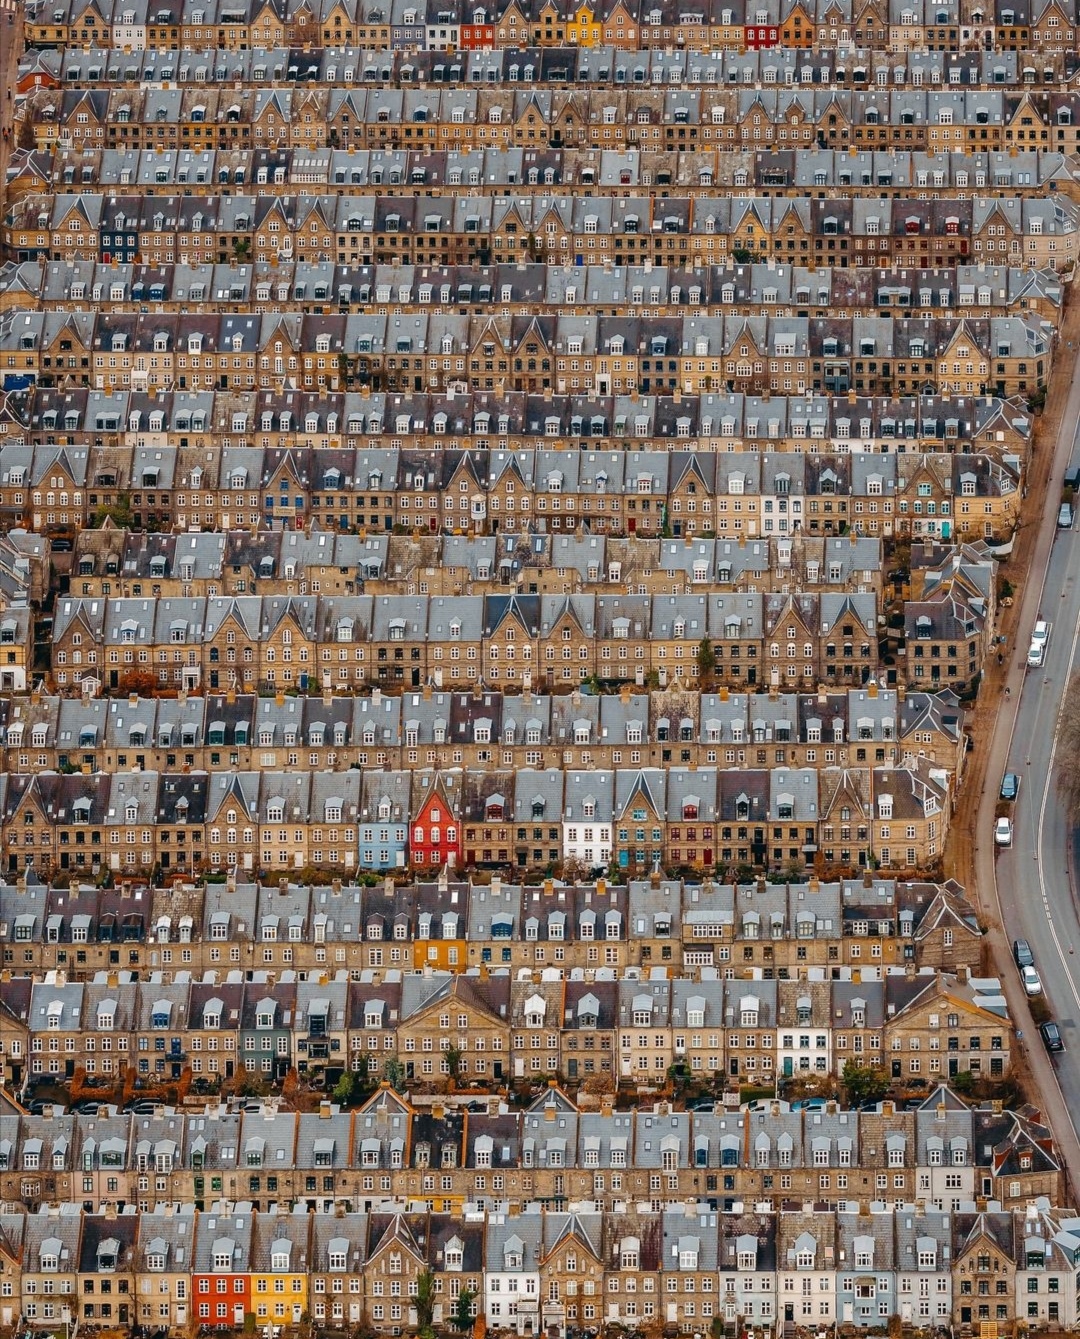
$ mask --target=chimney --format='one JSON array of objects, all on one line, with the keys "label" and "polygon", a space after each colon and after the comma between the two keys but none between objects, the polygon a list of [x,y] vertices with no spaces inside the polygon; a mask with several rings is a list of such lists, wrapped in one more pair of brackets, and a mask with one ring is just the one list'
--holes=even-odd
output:
[{"label": "chimney", "polygon": [[872,680],[868,683],[868,688],[867,690],[869,699],[876,699],[878,695],[878,686],[876,681]]},{"label": "chimney", "polygon": [[613,1098],[611,1094],[602,1094],[600,1100],[600,1113],[602,1117],[611,1117],[613,1110]]},{"label": "chimney", "polygon": [[278,707],[284,706],[285,702],[285,694],[280,688],[275,695],[275,702]]},{"label": "chimney", "polygon": [[235,893],[237,888],[236,868],[234,865],[228,872],[226,883],[226,891],[229,893]]},{"label": "chimney", "polygon": [[332,895],[340,895],[342,890],[342,881],[339,877],[332,880],[331,889]]},{"label": "chimney", "polygon": [[495,874],[491,877],[490,890],[492,898],[501,896],[502,886],[501,875]]},{"label": "chimney", "polygon": [[649,879],[651,888],[656,889],[660,888],[662,880],[660,869],[654,868],[650,873]]},{"label": "chimney", "polygon": [[440,1121],[445,1118],[445,1106],[442,1101],[438,1101],[432,1104],[432,1119]]},{"label": "chimney", "polygon": [[543,886],[544,896],[549,897],[554,895],[554,881],[550,876],[544,880]]},{"label": "chimney", "polygon": [[332,1115],[332,1103],[328,1100],[321,1100],[319,1106],[319,1118],[322,1120],[330,1119]]},{"label": "chimney", "polygon": [[596,893],[598,899],[603,897],[607,891],[606,879],[601,876],[596,880]]},{"label": "chimney", "polygon": [[895,1107],[893,1101],[887,1100],[883,1101],[881,1110],[883,1116],[891,1118],[895,1113]]},{"label": "chimney", "polygon": [[430,701],[432,696],[432,688],[430,682],[424,684],[422,695],[424,701]]},{"label": "chimney", "polygon": [[629,684],[623,684],[620,689],[620,702],[625,705],[629,703],[631,695]]},{"label": "chimney", "polygon": [[139,700],[139,695],[135,692],[130,692],[128,698],[129,707],[134,708],[138,706]]},{"label": "chimney", "polygon": [[233,706],[236,704],[237,695],[234,687],[230,686],[226,693],[226,705]]}]

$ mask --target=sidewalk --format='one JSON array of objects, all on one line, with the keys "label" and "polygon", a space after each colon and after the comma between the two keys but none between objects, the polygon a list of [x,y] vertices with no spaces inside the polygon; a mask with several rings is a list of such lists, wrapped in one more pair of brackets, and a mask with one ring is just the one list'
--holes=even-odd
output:
[{"label": "sidewalk", "polygon": [[14,118],[15,88],[19,61],[23,48],[22,11],[14,13],[0,5],[0,86],[4,90],[0,97],[0,129],[7,134],[0,136],[0,190],[6,190],[7,170],[15,141]]}]

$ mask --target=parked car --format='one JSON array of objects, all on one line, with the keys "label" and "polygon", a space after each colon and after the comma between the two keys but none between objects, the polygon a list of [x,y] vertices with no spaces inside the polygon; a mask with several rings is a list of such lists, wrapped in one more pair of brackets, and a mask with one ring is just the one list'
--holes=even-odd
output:
[{"label": "parked car", "polygon": [[1020,976],[1027,996],[1036,996],[1042,993],[1041,979],[1033,966],[1021,967]]},{"label": "parked car", "polygon": [[1027,656],[1027,663],[1029,667],[1040,667],[1044,661],[1052,625],[1049,621],[1039,620],[1034,626]]},{"label": "parked car", "polygon": [[1004,776],[1001,785],[1000,792],[1000,799],[1007,801],[1014,801],[1017,797],[1020,785],[1020,778],[1018,774],[1007,772]]},{"label": "parked car", "polygon": [[1065,1048],[1058,1024],[1051,1020],[1040,1025],[1040,1033],[1047,1050],[1052,1053],[1063,1052]]},{"label": "parked car", "polygon": [[1013,954],[1015,962],[1019,968],[1034,966],[1034,956],[1028,943],[1025,939],[1019,938],[1013,941]]},{"label": "parked car", "polygon": [[1006,816],[997,819],[994,832],[994,839],[996,844],[1000,846],[1011,846],[1013,832],[1011,819]]}]

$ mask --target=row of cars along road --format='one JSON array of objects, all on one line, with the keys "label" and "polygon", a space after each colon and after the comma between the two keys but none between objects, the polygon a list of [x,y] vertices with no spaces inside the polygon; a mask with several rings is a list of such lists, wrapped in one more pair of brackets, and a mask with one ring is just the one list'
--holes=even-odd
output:
[{"label": "row of cars along road", "polygon": [[[1035,966],[1033,953],[1027,940],[1018,938],[1013,943],[1013,954],[1025,992],[1030,999],[1043,994],[1042,983]],[[1064,1052],[1065,1048],[1058,1024],[1052,1020],[1046,1020],[1040,1024],[1040,1033],[1047,1050],[1052,1053]]]},{"label": "row of cars along road", "polygon": [[[1026,660],[1028,668],[1037,668],[1043,666],[1052,629],[1052,623],[1047,620],[1038,620],[1034,626]],[[994,838],[996,846],[1007,847],[1012,845],[1013,835],[1013,821],[1010,813],[999,813],[995,823]],[[1008,771],[1004,776],[999,794],[1000,800],[1011,805],[1016,799],[1019,791],[1020,779],[1018,774]]]}]

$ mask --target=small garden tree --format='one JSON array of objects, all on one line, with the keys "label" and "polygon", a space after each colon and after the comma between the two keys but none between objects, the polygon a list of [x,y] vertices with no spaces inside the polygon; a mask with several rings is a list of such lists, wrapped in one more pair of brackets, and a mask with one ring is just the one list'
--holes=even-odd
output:
[{"label": "small garden tree", "polygon": [[852,1061],[848,1061],[843,1068],[842,1079],[850,1104],[856,1106],[881,1100],[888,1092],[889,1079],[881,1068],[870,1066],[861,1066]]},{"label": "small garden tree", "polygon": [[430,1269],[426,1269],[417,1276],[414,1303],[416,1310],[418,1330],[421,1335],[431,1334],[436,1296],[434,1273]]},{"label": "small garden tree", "polygon": [[459,1293],[454,1304],[453,1323],[458,1330],[465,1331],[473,1326],[472,1306],[477,1294],[467,1288],[463,1288]]}]

